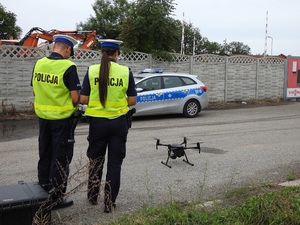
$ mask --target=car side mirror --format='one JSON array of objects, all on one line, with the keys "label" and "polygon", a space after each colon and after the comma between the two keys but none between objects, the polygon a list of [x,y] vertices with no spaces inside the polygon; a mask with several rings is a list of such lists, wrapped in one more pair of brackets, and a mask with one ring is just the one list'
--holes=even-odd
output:
[{"label": "car side mirror", "polygon": [[144,89],[142,88],[136,88],[137,93],[140,93],[144,91]]}]

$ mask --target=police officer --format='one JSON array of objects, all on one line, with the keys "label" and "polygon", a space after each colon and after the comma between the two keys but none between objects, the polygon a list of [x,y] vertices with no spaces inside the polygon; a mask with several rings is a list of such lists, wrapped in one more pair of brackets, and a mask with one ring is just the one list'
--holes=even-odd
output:
[{"label": "police officer", "polygon": [[35,112],[39,119],[39,146],[38,177],[40,185],[51,194],[54,204],[54,209],[71,206],[74,202],[63,197],[66,191],[70,163],[73,157],[74,137],[74,127],[72,128],[73,118],[80,98],[79,91],[81,88],[76,65],[71,61],[67,59],[74,54],[73,46],[78,42],[71,37],[64,35],[54,35],[54,41],[53,52],[48,56],[37,61],[33,70],[31,85],[33,86],[34,98],[34,106]]},{"label": "police officer", "polygon": [[136,104],[136,97],[137,93],[135,89],[135,84],[131,70],[127,67],[121,65],[116,62],[120,54],[120,45],[122,41],[107,39],[101,40],[101,51],[102,55],[100,64],[91,65],[88,69],[86,76],[84,77],[82,90],[80,94],[80,102],[87,105],[85,115],[89,117],[89,134],[88,138],[89,144],[87,154],[90,161],[88,188],[88,200],[92,205],[96,205],[101,183],[103,167],[106,153],[108,150],[108,156],[106,180],[104,190],[104,212],[109,213],[114,209],[117,196],[119,192],[121,175],[121,166],[126,154],[126,144],[129,125],[127,118],[131,106]]}]

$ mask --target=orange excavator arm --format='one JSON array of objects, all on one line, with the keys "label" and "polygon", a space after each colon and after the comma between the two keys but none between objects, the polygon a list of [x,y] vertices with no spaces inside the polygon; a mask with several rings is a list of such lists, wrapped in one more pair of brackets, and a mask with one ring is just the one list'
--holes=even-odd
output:
[{"label": "orange excavator arm", "polygon": [[36,27],[34,27],[21,39],[18,45],[23,46],[33,47],[37,47],[38,45],[39,40],[42,39],[49,41],[50,43],[53,42],[53,34],[50,33],[40,28]]},{"label": "orange excavator arm", "polygon": [[[92,49],[95,43],[96,39],[96,30],[90,31],[79,31],[73,30],[65,31],[55,30],[55,29],[48,31],[46,31],[38,27],[33,27],[19,42],[13,41],[8,42],[11,43],[15,45],[33,47],[37,47],[39,42],[41,39],[45,40],[49,43],[53,43],[53,36],[56,34],[64,34],[72,37],[82,42],[82,45],[78,48],[87,49]],[[0,39],[0,45],[2,44]]]},{"label": "orange excavator arm", "polygon": [[96,38],[96,30],[92,30],[94,31],[81,31],[71,32],[65,33],[65,34],[70,36],[76,39],[76,40],[80,40],[82,43],[80,47],[82,49],[92,49],[95,44]]}]

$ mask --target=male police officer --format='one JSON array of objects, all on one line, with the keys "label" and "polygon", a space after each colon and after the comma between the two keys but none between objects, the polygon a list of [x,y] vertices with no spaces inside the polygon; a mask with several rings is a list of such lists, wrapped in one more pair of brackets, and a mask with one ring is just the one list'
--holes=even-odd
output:
[{"label": "male police officer", "polygon": [[74,201],[65,199],[64,195],[66,191],[68,175],[69,175],[69,165],[73,157],[74,137],[74,127],[71,126],[73,121],[74,113],[77,109],[77,105],[79,101],[79,91],[81,88],[76,65],[71,61],[67,59],[74,54],[73,46],[78,42],[70,36],[62,35],[54,35],[54,42],[53,51],[50,55],[39,60],[35,64],[32,76],[32,83],[34,95],[34,106],[35,112],[39,119],[39,150],[38,173],[38,179],[41,186],[51,194],[54,204],[54,209],[67,207],[72,205]]}]

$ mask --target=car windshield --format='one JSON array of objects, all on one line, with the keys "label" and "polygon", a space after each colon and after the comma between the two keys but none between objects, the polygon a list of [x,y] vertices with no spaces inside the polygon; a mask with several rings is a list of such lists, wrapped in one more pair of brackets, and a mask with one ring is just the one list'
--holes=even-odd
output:
[{"label": "car windshield", "polygon": [[135,83],[144,78],[145,77],[138,77],[134,76]]},{"label": "car windshield", "polygon": [[156,90],[161,89],[161,81],[160,77],[152,77],[148,78],[136,84],[137,89],[138,88],[142,88],[144,92],[145,91]]}]

